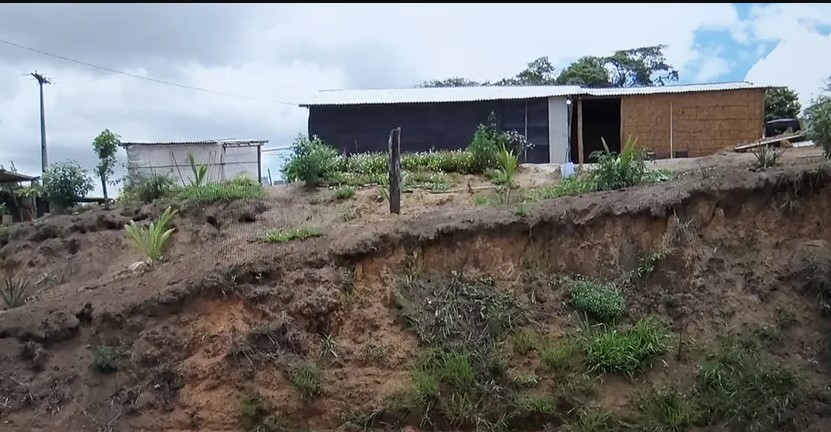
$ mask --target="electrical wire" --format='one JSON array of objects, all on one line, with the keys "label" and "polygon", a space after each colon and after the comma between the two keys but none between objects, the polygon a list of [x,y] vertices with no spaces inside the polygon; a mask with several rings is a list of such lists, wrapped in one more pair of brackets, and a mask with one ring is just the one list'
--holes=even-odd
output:
[{"label": "electrical wire", "polygon": [[191,90],[231,97],[256,101],[273,103],[296,106],[299,104],[283,101],[270,99],[266,99],[240,95],[177,83],[167,81],[147,76],[139,75],[93,64],[83,61],[25,46],[6,40],[0,38],[0,43],[25,50],[92,68],[126,76],[134,78]]}]

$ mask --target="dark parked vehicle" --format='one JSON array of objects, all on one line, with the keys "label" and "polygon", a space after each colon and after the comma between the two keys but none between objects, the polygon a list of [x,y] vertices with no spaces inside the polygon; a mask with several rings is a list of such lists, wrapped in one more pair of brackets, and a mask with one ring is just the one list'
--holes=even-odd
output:
[{"label": "dark parked vehicle", "polygon": [[[774,137],[782,134],[786,132],[789,127],[793,133],[801,132],[802,130],[799,120],[794,118],[789,119],[778,119],[769,121],[765,123],[765,137]],[[804,141],[805,137],[803,136],[789,140],[792,142],[797,142]]]}]

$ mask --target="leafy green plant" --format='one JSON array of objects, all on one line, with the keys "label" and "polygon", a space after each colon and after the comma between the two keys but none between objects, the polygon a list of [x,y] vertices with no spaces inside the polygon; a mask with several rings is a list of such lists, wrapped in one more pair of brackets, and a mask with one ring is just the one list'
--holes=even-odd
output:
[{"label": "leafy green plant", "polygon": [[625,311],[626,307],[624,297],[613,285],[608,283],[604,284],[588,280],[569,280],[567,284],[569,291],[569,304],[576,309],[586,313],[590,316],[600,321],[607,322],[619,318]]},{"label": "leafy green plant", "polygon": [[119,367],[119,362],[121,357],[121,353],[117,347],[105,345],[102,345],[92,348],[92,358],[91,367],[95,370],[101,373],[111,373],[117,371]]},{"label": "leafy green plant", "polygon": [[283,243],[295,240],[303,240],[308,238],[319,237],[323,235],[323,233],[318,227],[301,227],[292,230],[284,231],[274,231],[266,233],[265,237],[265,241],[271,243]]},{"label": "leafy green plant", "polygon": [[329,176],[334,172],[338,162],[338,156],[336,150],[322,142],[316,135],[310,138],[300,135],[295,140],[292,147],[292,155],[281,171],[288,182],[302,181],[311,186],[319,186],[324,184]]},{"label": "leafy green plant", "polygon": [[125,186],[122,190],[119,199],[129,202],[134,201],[150,203],[158,199],[173,196],[177,188],[173,179],[166,175],[150,175],[150,176],[138,174],[128,178]]},{"label": "leafy green plant", "polygon": [[474,384],[475,374],[470,353],[454,351],[446,353],[443,357],[443,379],[450,383],[458,389],[462,390],[468,388]]},{"label": "leafy green plant", "polygon": [[601,138],[605,150],[592,152],[589,158],[595,160],[596,166],[591,175],[595,190],[603,191],[619,189],[634,186],[642,183],[647,171],[643,153],[635,148],[638,139],[629,137],[624,141],[620,154],[611,152],[606,142]]},{"label": "leafy green plant", "polygon": [[831,78],[830,76],[823,93],[811,101],[811,105],[805,109],[805,118],[806,130],[808,138],[823,149],[826,157],[831,159]]},{"label": "leafy green plant", "polygon": [[129,224],[125,225],[124,227],[130,240],[147,258],[149,263],[153,264],[159,262],[162,258],[163,250],[165,244],[172,234],[175,228],[166,229],[168,225],[177,212],[168,207],[159,218],[158,222],[152,222],[148,225],[138,225],[135,221],[131,220]]},{"label": "leafy green plant", "polygon": [[352,198],[355,194],[356,190],[355,187],[351,186],[344,185],[339,187],[335,189],[333,194],[336,199],[341,200]]},{"label": "leafy green plant", "polygon": [[664,260],[668,256],[668,251],[662,250],[648,255],[644,257],[639,260],[638,265],[635,271],[635,275],[639,278],[642,278],[652,273],[655,269],[658,263]]},{"label": "leafy green plant", "polygon": [[268,413],[261,398],[258,394],[245,394],[240,401],[240,414],[244,421],[249,425],[253,425],[259,422],[260,419]]},{"label": "leafy green plant", "polygon": [[93,148],[96,154],[99,158],[99,163],[96,168],[96,172],[101,180],[104,198],[108,201],[107,185],[109,176],[113,174],[116,161],[116,155],[120,138],[117,134],[115,134],[108,129],[104,129],[93,141]]},{"label": "leafy green plant", "polygon": [[29,297],[28,293],[29,289],[29,282],[20,278],[15,278],[7,276],[3,276],[3,284],[0,288],[0,297],[2,299],[6,309],[10,309],[19,307],[25,304]]},{"label": "leafy green plant", "polygon": [[486,124],[481,124],[477,127],[470,145],[467,150],[471,153],[472,163],[477,172],[483,172],[488,169],[498,167],[498,155],[504,143],[500,134],[496,127],[495,118],[492,112]]},{"label": "leafy green plant", "polygon": [[204,186],[206,183],[206,178],[208,170],[208,166],[205,164],[197,164],[194,157],[192,153],[188,153],[187,160],[191,169],[193,178],[192,177],[191,186],[198,188]]},{"label": "leafy green plant", "polygon": [[65,161],[53,164],[46,171],[43,176],[43,189],[46,196],[54,208],[55,212],[61,212],[71,207],[79,198],[83,197],[93,189],[93,185],[92,181],[88,176],[86,170],[82,169],[78,163],[74,161]]},{"label": "leafy green plant", "polygon": [[756,159],[753,164],[753,168],[759,170],[764,170],[776,166],[779,158],[782,154],[783,150],[774,148],[773,146],[767,145],[764,145],[753,148],[752,153]]},{"label": "leafy green plant", "polygon": [[589,336],[585,343],[586,358],[591,370],[609,373],[632,375],[644,369],[650,360],[665,353],[669,347],[671,336],[664,323],[652,317],[639,320],[630,328],[624,331],[617,329],[606,330]]},{"label": "leafy green plant", "polygon": [[593,180],[591,180],[591,176],[579,175],[564,178],[556,184],[538,189],[529,191],[523,196],[523,201],[528,202],[533,202],[557,198],[565,196],[575,196],[595,191]]},{"label": "leafy green plant", "polygon": [[289,382],[300,392],[303,397],[314,397],[320,394],[322,387],[322,373],[318,367],[310,363],[301,363],[292,367],[289,373]]}]

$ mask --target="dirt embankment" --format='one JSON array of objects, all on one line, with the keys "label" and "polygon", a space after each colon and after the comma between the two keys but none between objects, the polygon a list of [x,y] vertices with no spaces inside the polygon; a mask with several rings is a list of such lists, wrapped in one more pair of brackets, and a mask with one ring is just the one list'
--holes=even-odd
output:
[{"label": "dirt embankment", "polygon": [[[782,168],[764,173],[720,171],[692,175],[670,183],[550,201],[520,211],[514,208],[437,211],[356,228],[354,224],[333,224],[322,238],[276,246],[252,240],[253,233],[268,225],[269,208],[245,203],[243,218],[237,210],[200,212],[183,218],[168,262],[145,272],[131,273],[124,268],[134,260],[118,230],[128,215],[112,215],[112,222],[94,224],[111,228],[53,236],[38,242],[33,236],[54,228],[30,227],[24,234],[10,233],[9,243],[1,250],[7,270],[82,265],[84,274],[72,273],[26,307],[0,313],[0,430],[224,430],[333,429],[356,424],[355,418],[373,412],[385,423],[430,427],[389,410],[390,403],[411,386],[413,362],[426,347],[402,318],[396,295],[396,282],[402,275],[441,276],[453,272],[490,277],[500,292],[508,293],[519,303],[535,332],[551,337],[567,334],[581,325],[581,318],[565,306],[566,294],[555,278],[582,275],[609,281],[638,270],[646,256],[662,253],[651,274],[626,286],[630,319],[652,314],[663,316],[682,343],[637,380],[605,375],[590,402],[620,413],[634,410],[638,392],[668,383],[689,384],[706,347],[725,331],[774,323],[780,310],[791,312],[798,325],[771,350],[778,360],[801,372],[808,388],[828,386],[829,358],[822,341],[831,326],[795,272],[801,267],[806,247],[826,254],[831,235],[825,216],[831,212],[831,176],[824,166]],[[831,425],[821,399],[811,399],[792,409],[795,430],[827,430]],[[541,359],[535,354],[510,357],[510,370],[539,371]],[[558,385],[555,378],[545,376],[531,392],[552,392]],[[542,429],[550,417],[511,429]],[[46,243],[62,259],[46,260]]]}]

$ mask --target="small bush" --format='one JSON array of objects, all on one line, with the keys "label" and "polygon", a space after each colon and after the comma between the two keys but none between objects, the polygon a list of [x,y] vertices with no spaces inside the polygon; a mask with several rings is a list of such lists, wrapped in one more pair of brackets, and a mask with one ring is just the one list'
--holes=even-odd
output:
[{"label": "small bush", "polygon": [[110,373],[118,371],[121,354],[116,347],[105,345],[96,346],[92,351],[92,360],[91,367],[95,370],[101,373]]},{"label": "small bush", "polygon": [[241,416],[246,423],[250,425],[256,424],[261,418],[267,414],[267,411],[259,395],[253,394],[245,394],[240,401],[240,410]]},{"label": "small bush", "polygon": [[131,201],[150,203],[158,199],[173,196],[177,188],[173,179],[166,175],[153,175],[149,176],[139,175],[128,178],[126,185],[121,191],[120,199],[130,202]]},{"label": "small bush", "polygon": [[249,200],[256,200],[264,198],[265,192],[261,185],[255,180],[243,175],[234,178],[228,181],[217,183],[209,183],[203,186],[192,185],[184,187],[179,190],[179,195],[182,199],[201,204],[209,204],[222,201]]},{"label": "small bush", "polygon": [[569,304],[576,309],[586,313],[590,316],[600,321],[606,322],[614,320],[620,317],[625,311],[625,300],[618,290],[611,284],[603,284],[586,280],[573,280],[568,282],[569,294]]},{"label": "small bush", "polygon": [[503,142],[500,139],[499,133],[495,127],[496,126],[480,124],[476,130],[468,150],[471,154],[473,168],[478,172],[484,172],[489,169],[495,169],[498,165],[498,155],[503,146]]},{"label": "small bush", "polygon": [[[402,155],[401,164],[402,169],[412,172],[430,172],[457,173],[464,174],[474,172],[473,156],[470,151],[456,150],[458,151],[447,151],[408,153]],[[385,165],[384,173],[388,172]]]},{"label": "small bush", "polygon": [[754,148],[752,151],[755,160],[753,164],[753,168],[759,170],[764,170],[768,168],[776,166],[779,158],[782,154],[783,150],[775,148],[769,145],[765,145]]},{"label": "small bush", "polygon": [[3,284],[0,288],[0,296],[2,299],[6,309],[10,309],[19,307],[25,304],[29,297],[29,283],[21,278],[15,278],[4,275]]},{"label": "small bush", "polygon": [[604,139],[603,142],[604,150],[593,152],[590,156],[598,166],[590,173],[595,189],[600,191],[613,190],[634,186],[643,183],[647,170],[642,151],[636,150],[635,147],[637,140],[630,137],[624,141],[620,154],[616,154],[610,151]]},{"label": "small bush", "polygon": [[827,158],[831,158],[831,92],[831,80],[826,88],[825,93],[814,99],[809,107],[805,111],[805,121],[807,128],[807,137],[815,142],[814,143],[822,148]]},{"label": "small bush", "polygon": [[80,198],[84,197],[88,193],[93,190],[93,181],[87,174],[86,170],[82,169],[78,163],[74,161],[58,162],[49,167],[43,175],[43,189],[45,195],[58,212],[63,211],[69,208]]},{"label": "small bush", "polygon": [[296,229],[287,231],[274,231],[266,233],[265,237],[265,241],[271,243],[283,243],[295,240],[303,240],[308,238],[319,237],[323,235],[322,231],[316,227],[301,227]]},{"label": "small bush", "polygon": [[175,228],[167,229],[167,226],[177,212],[168,207],[160,217],[158,222],[152,222],[148,225],[139,225],[132,221],[124,227],[129,239],[147,258],[149,263],[155,263],[161,260],[165,244],[172,234]]},{"label": "small bush", "polygon": [[540,362],[545,369],[558,372],[574,371],[582,365],[583,360],[583,356],[580,345],[574,340],[566,338],[550,342],[544,345],[540,353]]},{"label": "small bush", "polygon": [[341,200],[352,198],[355,194],[356,190],[354,186],[341,186],[335,189],[333,194],[336,199]]},{"label": "small bush", "polygon": [[632,375],[644,369],[650,360],[665,353],[669,347],[670,335],[665,325],[656,319],[652,318],[647,318],[638,321],[635,325],[625,331],[613,329],[589,336],[585,346],[586,358],[591,370],[595,370],[607,373],[614,373]]},{"label": "small bush", "polygon": [[323,185],[331,173],[335,171],[338,163],[337,151],[325,144],[315,135],[310,139],[301,135],[295,139],[292,148],[292,155],[281,171],[288,182],[302,181],[311,186]]},{"label": "small bush", "polygon": [[300,392],[303,397],[313,397],[320,394],[322,387],[322,373],[318,367],[309,363],[302,363],[292,368],[290,372],[289,377],[291,384]]}]

